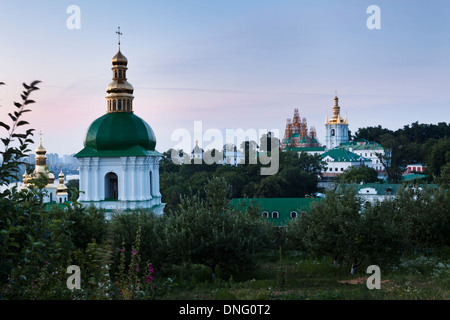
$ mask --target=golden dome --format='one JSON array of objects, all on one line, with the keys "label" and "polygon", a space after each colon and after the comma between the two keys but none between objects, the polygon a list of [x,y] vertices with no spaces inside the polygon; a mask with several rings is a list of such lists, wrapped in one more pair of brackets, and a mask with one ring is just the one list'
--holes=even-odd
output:
[{"label": "golden dome", "polygon": [[112,58],[112,64],[115,65],[127,65],[128,61],[126,57],[121,53],[120,48],[116,55]]},{"label": "golden dome", "polygon": [[126,80],[124,81],[112,81],[108,86],[106,91],[109,93],[120,92],[120,93],[124,92],[129,93],[133,93],[134,89],[132,85],[127,81]]},{"label": "golden dome", "polygon": [[37,147],[35,151],[39,154],[40,153],[46,153],[46,149],[45,149],[42,144],[42,140],[41,138],[39,146]]}]

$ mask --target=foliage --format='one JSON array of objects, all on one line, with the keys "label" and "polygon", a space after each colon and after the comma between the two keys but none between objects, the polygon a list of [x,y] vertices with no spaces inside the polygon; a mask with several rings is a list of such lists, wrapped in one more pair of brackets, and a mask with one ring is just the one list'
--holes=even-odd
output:
[{"label": "foliage", "polygon": [[[4,128],[7,132],[7,136],[1,139],[4,146],[4,151],[0,151],[0,157],[2,158],[2,162],[0,166],[0,186],[6,185],[10,182],[19,179],[18,174],[20,171],[20,165],[25,165],[25,163],[21,161],[21,158],[25,157],[27,152],[29,152],[28,145],[34,141],[30,138],[33,134],[34,129],[28,129],[23,133],[19,133],[16,131],[18,128],[28,124],[28,122],[22,119],[24,113],[30,112],[29,105],[36,102],[33,100],[29,99],[31,93],[39,89],[36,85],[40,83],[40,81],[34,81],[29,85],[23,83],[25,90],[21,93],[22,103],[14,102],[14,106],[18,109],[16,111],[7,114],[13,122],[9,125],[0,120],[0,126]],[[11,143],[14,143],[17,138],[18,146],[11,146]],[[0,83],[1,86],[5,83]]]},{"label": "foliage", "polygon": [[351,166],[342,173],[338,177],[341,183],[362,183],[360,182],[368,183],[372,183],[379,182],[378,175],[377,171],[371,167],[363,166]]},{"label": "foliage", "polygon": [[228,270],[230,274],[244,271],[248,272],[255,268],[254,256],[256,252],[265,248],[268,244],[271,229],[267,223],[260,219],[256,213],[251,211],[241,212],[227,206],[229,189],[225,179],[216,177],[210,180],[206,187],[207,199],[200,199],[198,195],[183,198],[177,210],[170,214],[167,219],[164,234],[166,245],[167,254],[170,258],[172,263],[181,263],[185,261],[202,264],[211,268],[213,278],[216,278],[216,267],[219,266],[223,270]]},{"label": "foliage", "polygon": [[[249,161],[236,166],[211,164],[191,164],[175,165],[170,158],[171,150],[165,153],[160,165],[160,187],[164,202],[168,211],[175,210],[180,203],[182,197],[197,195],[202,199],[206,198],[203,185],[214,176],[223,177],[232,186],[231,193],[232,198],[255,197],[303,197],[307,194],[318,192],[318,178],[321,174],[324,166],[319,156],[313,156],[303,153],[299,156],[297,152],[289,151],[279,153],[279,171],[276,175],[260,176],[261,163],[254,164]],[[256,150],[257,144],[252,141],[244,141],[242,145],[247,161],[252,149]],[[267,143],[267,136],[263,135],[261,139],[262,143]]]},{"label": "foliage", "polygon": [[388,265],[397,263],[409,243],[404,237],[405,226],[396,214],[396,205],[388,200],[363,207],[354,190],[350,188],[339,192],[328,192],[325,201],[316,203],[310,212],[289,223],[287,235],[290,245],[304,250],[315,257],[329,256],[334,260],[336,265],[341,261],[346,260],[352,262],[352,271],[366,259],[378,265]]},{"label": "foliage", "polygon": [[410,125],[405,125],[404,127],[394,131],[380,127],[382,126],[361,128],[351,137],[355,140],[364,139],[380,143],[387,152],[385,156],[379,155],[381,162],[385,167],[387,171],[389,181],[394,182],[399,182],[401,178],[401,173],[406,167],[406,165],[414,163],[422,163],[428,166],[428,174],[434,174],[437,179],[441,167],[449,162],[445,158],[445,153],[449,151],[448,140],[450,136],[450,124],[443,122],[436,124],[421,124],[415,122]]}]

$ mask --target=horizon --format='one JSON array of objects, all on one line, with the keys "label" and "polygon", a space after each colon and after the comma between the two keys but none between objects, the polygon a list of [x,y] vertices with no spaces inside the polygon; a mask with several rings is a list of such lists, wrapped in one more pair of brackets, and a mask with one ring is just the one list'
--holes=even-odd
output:
[{"label": "horizon", "polygon": [[[111,79],[111,59],[117,52],[117,27],[121,28],[121,51],[128,59],[128,80],[134,87],[134,112],[151,126],[156,136],[156,149],[162,153],[178,144],[170,136],[178,129],[187,129],[194,137],[194,121],[203,121],[203,134],[207,129],[279,130],[281,142],[287,118],[292,118],[295,107],[308,123],[308,128],[315,126],[320,144],[325,144],[325,116],[330,116],[336,90],[343,117],[347,114],[352,135],[360,128],[380,126],[395,131],[413,123],[436,124],[450,118],[450,93],[447,88],[450,81],[450,44],[448,38],[450,23],[444,15],[450,11],[450,2],[436,0],[432,6],[424,1],[348,1],[336,3],[330,0],[320,2],[284,0],[275,2],[267,0],[249,0],[234,3],[168,0],[128,4],[116,1],[90,3],[86,1],[77,1],[80,11],[80,29],[68,29],[67,24],[69,2],[31,1],[3,3],[0,15],[6,49],[0,53],[1,81],[7,85],[0,87],[0,110],[2,118],[13,109],[13,102],[19,100],[23,82],[41,80],[39,91],[33,93],[31,98],[36,101],[24,118],[35,130],[33,151],[40,141],[36,132],[43,131],[43,143],[48,152],[66,156],[82,150],[84,136],[90,124],[106,112],[106,88]],[[371,4],[379,5],[381,12],[381,29],[370,30],[365,23],[370,16],[366,11]]]}]

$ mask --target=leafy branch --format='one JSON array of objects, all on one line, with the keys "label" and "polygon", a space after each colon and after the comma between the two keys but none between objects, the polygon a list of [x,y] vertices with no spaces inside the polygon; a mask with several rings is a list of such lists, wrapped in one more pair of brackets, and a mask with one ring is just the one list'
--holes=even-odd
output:
[{"label": "leafy branch", "polygon": [[[30,94],[34,91],[39,90],[37,86],[41,81],[36,80],[29,85],[22,83],[25,89],[21,95],[22,103],[14,102],[14,106],[18,109],[7,114],[13,122],[9,125],[2,121],[0,121],[0,127],[3,127],[7,132],[6,137],[0,138],[4,146],[4,151],[0,151],[0,155],[2,158],[2,162],[0,165],[0,186],[9,184],[13,180],[18,178],[19,166],[26,163],[20,160],[31,151],[28,147],[28,144],[34,144],[33,140],[30,138],[33,134],[34,129],[28,129],[23,133],[17,133],[18,127],[19,127],[29,124],[28,122],[22,119],[23,114],[31,111],[28,106],[36,101],[29,99]],[[19,147],[10,147],[11,143],[15,141],[16,138],[19,143]],[[4,83],[0,81],[0,85],[4,85]]]}]

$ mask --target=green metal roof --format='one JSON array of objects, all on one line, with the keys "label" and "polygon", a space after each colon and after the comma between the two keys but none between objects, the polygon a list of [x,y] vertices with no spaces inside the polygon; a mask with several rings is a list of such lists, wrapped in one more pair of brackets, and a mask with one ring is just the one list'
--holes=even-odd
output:
[{"label": "green metal roof", "polygon": [[352,148],[353,151],[362,150],[384,150],[383,147],[379,143],[363,139],[361,140],[343,143],[341,143],[339,147],[347,149]]},{"label": "green metal roof", "polygon": [[[346,187],[354,187],[357,193],[362,189],[368,188],[372,188],[376,190],[378,196],[379,195],[395,195],[400,187],[403,185],[401,184],[378,183],[371,183],[361,184],[354,183],[350,184],[339,184],[337,187],[336,191],[338,191],[343,188]],[[429,188],[437,188],[437,185],[433,184],[427,184],[429,185],[422,184],[417,185],[422,188],[426,187]]]},{"label": "green metal roof", "polygon": [[290,147],[288,146],[283,149],[283,150],[290,151],[294,151],[298,152],[305,151],[305,152],[312,151],[316,151],[320,152],[321,151],[325,151],[326,146],[316,147]]},{"label": "green metal roof", "polygon": [[363,157],[347,150],[343,148],[336,148],[328,151],[322,154],[321,156],[322,160],[328,156],[330,157],[334,160],[332,161],[341,162],[355,162],[366,161],[370,161],[372,160]]},{"label": "green metal roof", "polygon": [[[304,211],[309,213],[312,203],[323,200],[320,198],[234,198],[229,203],[237,209],[244,207],[251,207],[258,206],[261,213],[266,212],[268,213],[268,220],[272,222],[276,226],[281,226],[286,225],[287,222],[292,219],[290,213],[296,211],[298,216]],[[272,218],[272,212],[279,212],[279,218]]]},{"label": "green metal roof", "polygon": [[423,174],[406,174],[402,176],[402,180],[405,181],[410,181],[422,179],[426,178],[427,176]]},{"label": "green metal roof", "polygon": [[85,148],[76,154],[75,157],[109,157],[132,156],[139,156],[160,155],[159,152],[155,151],[156,139],[152,129],[144,120],[130,112],[118,112],[116,113],[108,113],[97,119],[91,124],[85,136],[84,143]]}]

